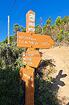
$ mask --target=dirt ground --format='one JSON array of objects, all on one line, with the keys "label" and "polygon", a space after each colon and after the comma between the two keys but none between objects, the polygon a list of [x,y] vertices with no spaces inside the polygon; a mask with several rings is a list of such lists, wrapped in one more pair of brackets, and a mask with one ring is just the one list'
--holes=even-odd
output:
[{"label": "dirt ground", "polygon": [[43,53],[42,58],[43,59],[53,59],[54,60],[54,64],[56,65],[55,69],[56,67],[56,71],[53,75],[53,77],[56,77],[60,71],[61,72],[62,72],[61,76],[62,75],[60,79],[62,82],[59,83],[63,86],[61,86],[59,85],[58,95],[58,99],[62,101],[61,105],[69,105],[69,47],[61,46],[62,47],[58,47],[47,49],[41,49],[40,51]]}]

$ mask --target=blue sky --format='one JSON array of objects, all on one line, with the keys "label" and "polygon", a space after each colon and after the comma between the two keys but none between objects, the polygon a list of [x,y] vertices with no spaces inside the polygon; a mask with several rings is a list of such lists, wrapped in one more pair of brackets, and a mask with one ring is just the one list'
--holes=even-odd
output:
[{"label": "blue sky", "polygon": [[0,41],[4,40],[7,36],[7,16],[10,15],[10,35],[14,34],[13,33],[13,25],[17,23],[20,25],[23,25],[25,28],[26,21],[25,17],[26,13],[30,10],[33,10],[36,14],[36,24],[40,24],[40,17],[42,17],[43,21],[43,23],[45,23],[47,18],[50,17],[52,18],[53,22],[54,22],[57,17],[57,16],[61,16],[63,18],[65,16],[69,16],[69,0],[0,0]]}]

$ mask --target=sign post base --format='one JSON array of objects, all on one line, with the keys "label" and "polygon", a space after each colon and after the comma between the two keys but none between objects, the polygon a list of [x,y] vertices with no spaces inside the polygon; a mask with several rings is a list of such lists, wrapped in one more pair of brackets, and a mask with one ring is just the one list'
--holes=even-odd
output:
[{"label": "sign post base", "polygon": [[20,70],[20,74],[21,78],[25,83],[25,105],[34,105],[34,69],[28,66],[24,67],[26,68],[21,68]]}]

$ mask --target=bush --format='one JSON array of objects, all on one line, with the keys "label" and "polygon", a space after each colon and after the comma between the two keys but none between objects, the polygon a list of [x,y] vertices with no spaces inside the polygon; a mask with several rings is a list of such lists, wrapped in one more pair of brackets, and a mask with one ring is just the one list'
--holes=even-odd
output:
[{"label": "bush", "polygon": [[19,105],[19,92],[20,88],[19,90],[20,86],[20,81],[19,83],[20,79],[19,81],[19,75],[18,70],[13,70],[15,71],[9,70],[0,70],[0,105]]},{"label": "bush", "polygon": [[[52,83],[51,82],[53,81],[49,81],[41,79],[41,77],[39,80],[39,77],[36,77],[35,82],[35,105],[47,105],[45,104],[50,105],[59,105],[59,104],[56,94],[57,96],[57,91],[54,91],[52,89]],[[53,93],[55,92],[55,94]]]}]

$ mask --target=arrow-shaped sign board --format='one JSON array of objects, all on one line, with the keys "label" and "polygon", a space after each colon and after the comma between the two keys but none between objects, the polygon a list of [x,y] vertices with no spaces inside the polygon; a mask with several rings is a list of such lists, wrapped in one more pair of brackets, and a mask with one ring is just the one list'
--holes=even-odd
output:
[{"label": "arrow-shaped sign board", "polygon": [[33,33],[34,34],[22,32],[17,32],[17,46],[21,48],[21,47],[24,48],[22,47],[28,48],[32,47],[33,48],[49,48],[54,45],[54,42],[50,36],[46,35],[35,34]]},{"label": "arrow-shaped sign board", "polygon": [[28,51],[27,49],[26,53],[23,53],[23,63],[27,64],[28,66],[37,68],[40,62],[41,58],[41,56],[38,50],[30,50]]}]

